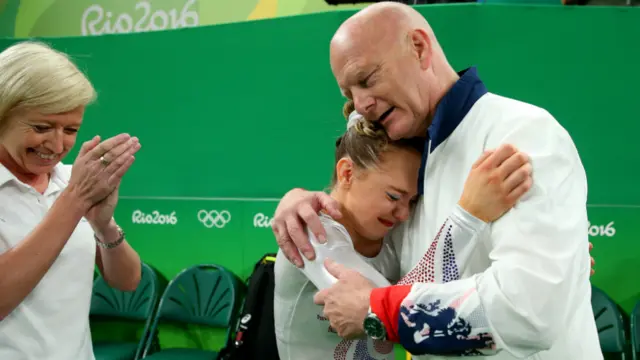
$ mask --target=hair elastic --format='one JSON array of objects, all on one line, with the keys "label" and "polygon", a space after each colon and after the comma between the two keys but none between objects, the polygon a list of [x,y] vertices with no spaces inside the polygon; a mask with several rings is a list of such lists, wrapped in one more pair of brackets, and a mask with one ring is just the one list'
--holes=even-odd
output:
[{"label": "hair elastic", "polygon": [[356,111],[352,111],[354,112],[351,112],[348,118],[347,126],[347,130],[348,130],[353,126],[360,121],[364,121],[364,117]]}]

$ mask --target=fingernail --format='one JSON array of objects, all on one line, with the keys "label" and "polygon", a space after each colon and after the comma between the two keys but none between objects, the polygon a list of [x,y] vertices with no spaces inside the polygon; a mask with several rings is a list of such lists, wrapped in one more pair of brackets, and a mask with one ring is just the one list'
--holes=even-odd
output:
[{"label": "fingernail", "polygon": [[321,243],[325,243],[326,241],[326,237],[324,235],[321,235],[317,236],[318,241]]},{"label": "fingernail", "polygon": [[295,261],[294,259],[294,262],[295,266],[300,267],[302,267],[302,263],[301,261],[296,259]]},{"label": "fingernail", "polygon": [[314,254],[313,252],[309,250],[306,250],[303,252],[306,258],[311,260]]}]

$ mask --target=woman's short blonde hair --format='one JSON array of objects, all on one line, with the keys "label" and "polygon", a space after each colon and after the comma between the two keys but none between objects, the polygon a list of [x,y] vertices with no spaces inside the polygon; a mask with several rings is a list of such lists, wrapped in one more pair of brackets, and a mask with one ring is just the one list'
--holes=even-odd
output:
[{"label": "woman's short blonde hair", "polygon": [[36,110],[43,114],[55,114],[67,112],[82,106],[87,106],[95,100],[96,92],[93,86],[87,78],[69,58],[66,54],[53,49],[44,43],[32,41],[24,41],[11,46],[0,53],[0,132],[7,124],[7,120],[14,111],[25,110]]}]

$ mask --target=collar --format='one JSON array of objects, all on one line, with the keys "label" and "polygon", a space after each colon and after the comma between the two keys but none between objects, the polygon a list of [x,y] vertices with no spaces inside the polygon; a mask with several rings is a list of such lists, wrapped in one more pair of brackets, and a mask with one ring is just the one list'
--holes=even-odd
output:
[{"label": "collar", "polygon": [[[50,183],[56,183],[61,190],[67,183],[64,179],[64,165],[60,161],[53,169],[51,174]],[[19,184],[26,186],[28,186],[22,182],[2,164],[0,164],[0,187],[13,180]],[[49,192],[50,185],[46,191]]]},{"label": "collar", "polygon": [[419,174],[419,194],[422,195],[424,190],[424,177],[427,158],[430,152],[438,147],[442,142],[448,138],[462,121],[473,106],[482,96],[488,92],[485,86],[478,75],[476,67],[471,67],[458,73],[460,77],[457,81],[441,100],[437,107],[431,124],[428,129],[427,137],[421,163],[421,168]]},{"label": "collar", "polygon": [[50,182],[44,195],[52,194],[65,189],[67,185],[70,178],[70,167],[66,165],[61,162],[59,162],[54,168],[51,173]]},{"label": "collar", "polygon": [[15,179],[15,177],[4,165],[0,164],[0,187],[2,186],[13,179]]}]

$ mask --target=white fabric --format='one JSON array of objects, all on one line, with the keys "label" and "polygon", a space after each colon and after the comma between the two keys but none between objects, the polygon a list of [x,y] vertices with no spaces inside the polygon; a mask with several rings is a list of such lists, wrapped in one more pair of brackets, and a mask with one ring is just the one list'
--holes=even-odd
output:
[{"label": "white fabric", "polygon": [[[92,291],[96,247],[90,225],[83,218],[51,268],[29,295],[4,319],[0,320],[0,359],[23,360],[90,360],[94,359],[88,318]],[[4,167],[0,165],[0,254],[20,243],[41,221],[68,182],[71,167],[60,164],[54,170],[48,187],[44,194],[40,194],[31,187],[20,182]]]},{"label": "white fabric", "polygon": [[[403,310],[408,311],[413,303],[421,303],[424,307],[438,299],[441,306],[457,307],[460,317],[466,316],[493,336],[495,348],[486,359],[504,360],[510,359],[563,360],[570,359],[603,360],[591,307],[590,262],[588,250],[587,187],[586,175],[574,144],[569,135],[549,113],[542,109],[522,102],[487,93],[478,100],[454,132],[429,155],[425,171],[424,199],[419,202],[411,219],[392,232],[395,248],[401,259],[401,273],[405,274],[418,264],[439,227],[461,195],[465,179],[472,165],[485,149],[494,149],[505,143],[511,143],[530,156],[533,167],[534,186],[511,211],[490,226],[489,230],[478,238],[460,275],[461,280],[440,284],[415,285],[404,303]],[[416,330],[411,344],[425,349],[424,334]],[[439,359],[437,356],[422,355],[413,359]],[[400,324],[406,330],[412,326]]]},{"label": "white fabric", "polygon": [[405,285],[417,283],[445,283],[459,278],[461,273],[465,272],[470,263],[469,259],[475,254],[478,238],[488,231],[488,224],[475,217],[456,204],[452,213],[439,228],[438,232],[425,253],[417,264],[396,283],[400,285]]},{"label": "white fabric", "polygon": [[[321,216],[321,221],[326,231],[328,241],[324,244],[319,244],[313,235],[309,233],[310,240],[318,255],[315,261],[305,260],[305,267],[302,271],[290,263],[279,250],[275,265],[275,276],[274,319],[279,354],[281,360],[315,360],[336,359],[351,360],[367,358],[378,360],[390,360],[394,358],[393,344],[370,339],[356,340],[343,340],[330,328],[328,320],[323,317],[323,307],[314,304],[313,298],[319,288],[325,288],[335,281],[324,267],[323,262],[326,257],[358,271],[380,287],[388,286],[392,281],[397,280],[399,268],[397,257],[390,243],[385,240],[379,254],[372,258],[367,258],[357,253],[345,228],[340,224],[327,216]],[[363,357],[366,353],[370,357]]]},{"label": "white fabric", "polygon": [[[312,261],[305,260],[305,266],[302,271],[294,266],[279,252],[276,259],[275,272],[276,281],[274,305],[276,335],[280,357],[284,360],[303,359],[307,360],[324,359],[364,359],[366,354],[375,359],[393,359],[392,344],[372,340],[344,341],[334,333],[330,332],[328,322],[322,315],[322,307],[313,304],[313,297],[317,291],[331,286],[336,280],[326,269],[323,264],[325,259],[329,258],[361,273],[380,288],[396,282],[399,277],[399,265],[397,255],[387,238],[380,253],[376,258],[365,258],[355,251],[349,235],[344,227],[327,216],[322,216],[321,220],[327,232],[328,242],[323,245],[319,244],[312,233],[308,233],[316,254],[316,260]],[[445,281],[452,273],[464,269],[467,257],[472,255],[466,250],[475,248],[470,245],[488,228],[487,224],[476,218],[457,205],[442,225],[441,230],[432,242],[421,263],[425,261],[433,264],[433,258],[446,259],[437,263],[438,267],[430,271],[422,271],[420,266],[402,278],[399,283],[409,283],[434,278],[438,281]],[[440,271],[445,268],[452,271]]]}]

